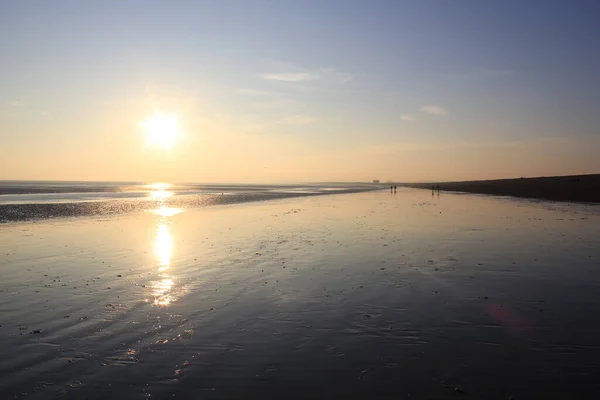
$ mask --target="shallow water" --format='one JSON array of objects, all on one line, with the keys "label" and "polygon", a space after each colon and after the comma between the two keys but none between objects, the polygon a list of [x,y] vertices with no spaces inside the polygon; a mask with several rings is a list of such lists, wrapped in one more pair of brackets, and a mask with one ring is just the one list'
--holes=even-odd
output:
[{"label": "shallow water", "polygon": [[367,184],[323,184],[301,185],[228,185],[168,184],[164,183],[146,184],[123,184],[111,182],[74,182],[0,181],[0,223],[19,221],[86,216],[104,216],[137,212],[160,207],[179,208],[197,208],[209,206],[242,203],[296,197],[312,196],[336,193],[353,193],[376,190],[382,186]]},{"label": "shallow water", "polygon": [[11,223],[0,226],[0,398],[48,398],[59,394],[67,398],[312,398],[316,397],[511,398],[595,398],[600,360],[598,312],[600,308],[600,212],[599,207],[442,193],[438,198],[427,191],[401,189],[395,196],[386,191],[297,198],[190,209],[161,206],[154,211],[106,217]]}]

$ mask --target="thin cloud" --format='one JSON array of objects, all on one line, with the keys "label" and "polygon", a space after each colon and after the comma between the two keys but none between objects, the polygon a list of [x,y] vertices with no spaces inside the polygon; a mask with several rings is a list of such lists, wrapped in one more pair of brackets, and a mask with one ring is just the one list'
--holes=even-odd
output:
[{"label": "thin cloud", "polygon": [[420,111],[428,113],[436,116],[440,116],[447,115],[448,111],[443,108],[439,106],[433,105],[425,105],[420,108]]},{"label": "thin cloud", "polygon": [[517,74],[516,71],[508,69],[479,68],[478,68],[475,68],[463,73],[446,74],[446,77],[455,80],[467,82],[475,82],[480,81],[501,79],[506,78],[513,77]]},{"label": "thin cloud", "polygon": [[21,101],[17,100],[11,100],[7,102],[8,105],[14,107],[19,107],[23,106],[23,103]]},{"label": "thin cloud", "polygon": [[312,116],[299,114],[300,115],[293,115],[285,118],[280,121],[281,123],[295,125],[304,125],[309,124],[316,121],[316,118]]},{"label": "thin cloud", "polygon": [[563,137],[544,137],[542,140],[546,142],[552,143],[563,144],[570,142],[569,138]]},{"label": "thin cloud", "polygon": [[215,119],[228,122],[233,120],[234,119],[232,115],[231,114],[223,113],[218,113],[215,115]]},{"label": "thin cloud", "polygon": [[400,116],[400,119],[404,121],[410,122],[414,122],[417,120],[412,116],[407,114],[405,115]]},{"label": "thin cloud", "polygon": [[280,97],[278,98],[269,99],[262,101],[258,101],[250,102],[249,105],[253,108],[261,110],[284,110],[288,112],[297,112],[299,108],[303,108],[303,104],[294,99],[290,98],[284,98]]},{"label": "thin cloud", "polygon": [[279,93],[270,91],[255,89],[239,89],[235,92],[239,95],[252,96],[265,96],[276,95]]},{"label": "thin cloud", "polygon": [[379,156],[394,154],[405,152],[456,149],[497,150],[510,150],[538,148],[545,145],[552,146],[561,146],[573,142],[567,138],[561,137],[539,137],[517,140],[495,141],[440,141],[418,142],[414,141],[394,142],[383,143],[362,148],[361,152]]},{"label": "thin cloud", "polygon": [[271,61],[266,68],[271,71],[277,71],[259,75],[262,79],[287,82],[302,82],[318,80],[323,83],[342,85],[346,84],[354,79],[354,75],[345,71],[332,67],[325,67],[310,69],[305,68],[284,62],[277,62]]},{"label": "thin cloud", "polygon": [[245,132],[253,132],[262,131],[267,128],[267,125],[259,123],[251,123],[249,124],[243,125],[241,129]]},{"label": "thin cloud", "polygon": [[298,82],[314,80],[319,78],[319,76],[311,73],[300,72],[298,73],[272,73],[264,74],[260,75],[262,79],[271,80],[289,82]]},{"label": "thin cloud", "polygon": [[428,151],[452,149],[514,149],[522,148],[530,142],[520,141],[490,142],[462,142],[434,141],[426,142],[406,141],[404,142],[392,142],[379,144],[364,148],[360,151],[375,156],[382,156],[401,153],[402,152]]},{"label": "thin cloud", "polygon": [[331,67],[326,68],[321,68],[319,71],[319,77],[324,80],[334,83],[341,84],[346,84],[354,79],[354,75],[347,72],[341,71]]},{"label": "thin cloud", "polygon": [[469,75],[478,79],[487,79],[507,77],[511,77],[516,75],[516,71],[508,69],[498,69],[480,68],[470,70]]}]

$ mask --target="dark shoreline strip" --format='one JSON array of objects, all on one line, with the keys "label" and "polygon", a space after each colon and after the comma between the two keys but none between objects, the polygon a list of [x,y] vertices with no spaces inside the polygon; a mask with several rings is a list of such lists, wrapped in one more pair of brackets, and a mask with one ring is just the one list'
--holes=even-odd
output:
[{"label": "dark shoreline strip", "polygon": [[[451,182],[439,183],[441,191],[449,191],[529,198],[568,202],[600,203],[600,173],[591,175],[581,175],[550,177],[525,178],[479,181]],[[437,188],[438,183],[408,183],[401,186],[430,190],[434,184]]]}]

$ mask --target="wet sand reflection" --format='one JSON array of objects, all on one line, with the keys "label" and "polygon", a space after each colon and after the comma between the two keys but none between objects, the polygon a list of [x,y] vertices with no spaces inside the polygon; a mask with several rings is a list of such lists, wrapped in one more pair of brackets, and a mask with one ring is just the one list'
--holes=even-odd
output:
[{"label": "wet sand reflection", "polygon": [[167,306],[176,300],[174,293],[174,282],[173,277],[170,273],[173,253],[174,243],[173,237],[169,223],[168,218],[181,212],[183,210],[167,207],[163,205],[157,209],[151,211],[161,217],[158,223],[154,245],[154,251],[156,258],[157,265],[158,279],[150,284],[153,290],[152,294],[154,297],[153,304],[157,306]]}]

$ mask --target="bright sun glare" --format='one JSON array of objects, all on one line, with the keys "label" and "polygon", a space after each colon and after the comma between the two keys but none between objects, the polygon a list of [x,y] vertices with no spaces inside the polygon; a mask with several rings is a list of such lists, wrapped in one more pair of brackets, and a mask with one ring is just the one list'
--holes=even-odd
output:
[{"label": "bright sun glare", "polygon": [[147,144],[151,146],[157,146],[167,150],[171,149],[176,141],[181,135],[178,118],[178,116],[174,114],[167,114],[159,112],[155,112],[152,116],[143,121],[142,125],[147,136]]}]

